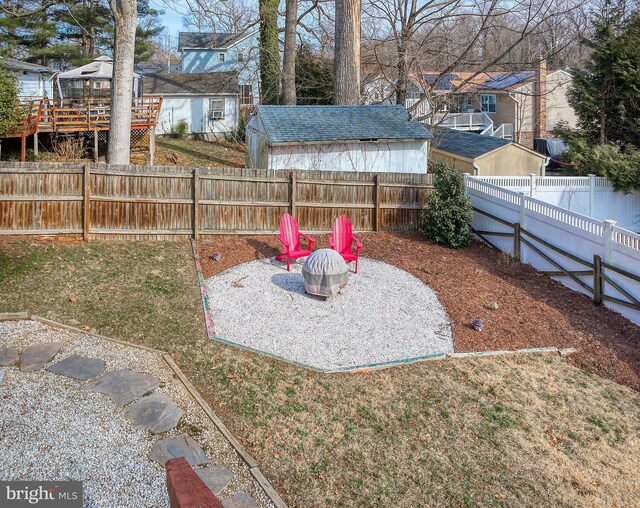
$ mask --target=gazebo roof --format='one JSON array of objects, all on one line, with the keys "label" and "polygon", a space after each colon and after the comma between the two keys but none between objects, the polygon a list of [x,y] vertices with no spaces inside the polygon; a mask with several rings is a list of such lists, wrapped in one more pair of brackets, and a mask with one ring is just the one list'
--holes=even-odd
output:
[{"label": "gazebo roof", "polygon": [[[58,74],[58,79],[112,79],[113,71],[113,62],[112,58],[105,56],[99,56],[91,62],[83,66]],[[134,72],[133,76],[134,78],[139,78],[142,76]]]}]

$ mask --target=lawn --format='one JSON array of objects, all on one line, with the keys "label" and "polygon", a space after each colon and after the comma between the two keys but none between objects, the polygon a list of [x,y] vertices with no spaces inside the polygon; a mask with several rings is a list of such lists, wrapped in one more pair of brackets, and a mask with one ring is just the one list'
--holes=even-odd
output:
[{"label": "lawn", "polygon": [[[188,244],[130,242],[124,243],[34,242],[6,240],[0,243],[0,312],[26,310],[123,340],[168,350],[221,417],[257,459],[264,472],[291,507],[342,506],[631,506],[640,496],[640,395],[635,391],[578,368],[561,358],[550,354],[433,361],[366,373],[323,375],[216,343],[206,338],[196,275]],[[243,259],[232,254],[250,240],[219,238],[209,245],[223,251],[221,267]],[[444,267],[427,257],[435,290]],[[269,252],[269,243],[253,242],[254,250],[244,256],[255,256]],[[461,319],[445,297],[443,301],[453,320]],[[523,335],[528,335],[528,322],[516,320]],[[476,259],[478,269],[487,275],[491,267]],[[455,254],[472,258],[478,254],[472,249]],[[509,283],[525,288],[516,278]]]},{"label": "lawn", "polygon": [[219,141],[215,142],[186,139],[176,139],[165,136],[159,136],[156,141],[156,152],[155,163],[159,165],[175,165],[197,167],[244,167],[245,148],[243,144],[227,141]]},{"label": "lawn", "polygon": [[[244,144],[231,141],[205,141],[190,139],[177,139],[165,136],[157,136],[156,141],[155,165],[206,167],[232,167],[236,168],[245,166],[245,148]],[[27,161],[58,162],[68,160],[60,157],[50,148],[41,147],[40,155],[36,156],[30,149],[27,153]],[[5,140],[0,157],[4,161],[20,161],[20,151],[19,144],[11,140]],[[132,153],[132,164],[148,164],[148,145],[143,144],[136,152]],[[92,163],[94,159],[86,159]]]}]

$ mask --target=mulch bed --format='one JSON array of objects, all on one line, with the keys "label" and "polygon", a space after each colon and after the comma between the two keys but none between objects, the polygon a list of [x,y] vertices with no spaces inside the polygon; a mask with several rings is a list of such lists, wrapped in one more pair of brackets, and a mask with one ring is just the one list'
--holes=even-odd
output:
[{"label": "mulch bed", "polygon": [[[527,265],[518,264],[481,242],[475,242],[468,248],[452,250],[431,243],[418,234],[372,233],[359,235],[364,243],[363,255],[395,265],[414,275],[436,291],[453,324],[455,349],[459,352],[501,350],[551,346],[576,348],[578,352],[570,356],[570,361],[589,371],[640,391],[640,328],[619,314],[593,304],[590,298],[569,289]],[[279,241],[273,236],[226,236],[210,237],[200,243],[199,252],[205,279],[244,261],[273,256],[278,253]],[[480,332],[472,329],[470,324],[473,319],[482,319],[485,327]],[[326,236],[316,236],[316,248],[328,247]],[[221,259],[216,261],[209,259],[212,252],[221,252]],[[495,301],[499,307],[493,311],[488,305]]]}]

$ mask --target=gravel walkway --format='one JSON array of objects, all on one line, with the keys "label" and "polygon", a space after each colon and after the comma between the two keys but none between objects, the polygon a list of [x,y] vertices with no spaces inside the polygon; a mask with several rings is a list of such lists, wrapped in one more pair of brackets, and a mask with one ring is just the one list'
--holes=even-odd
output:
[{"label": "gravel walkway", "polygon": [[43,370],[23,372],[17,366],[0,368],[4,375],[0,388],[0,480],[84,480],[85,506],[94,507],[157,507],[168,506],[164,468],[148,458],[154,442],[187,432],[200,444],[213,464],[224,465],[233,472],[233,479],[220,495],[223,499],[242,493],[249,492],[261,508],[272,507],[271,503],[250,473],[246,465],[158,354],[100,339],[81,333],[57,329],[34,321],[0,321],[0,346],[10,346],[22,351],[31,345],[61,341],[63,348],[49,365],[73,354],[104,360],[107,372],[123,369],[130,369],[155,376],[161,380],[161,385],[153,392],[169,396],[184,412],[178,427],[170,432],[156,435],[133,428],[123,415],[123,408],[117,405],[106,395],[85,390],[84,382]]},{"label": "gravel walkway", "polygon": [[289,274],[281,263],[262,259],[244,263],[207,279],[206,283],[210,304],[210,311],[216,335],[222,339],[324,370],[340,370],[379,363],[399,361],[435,354],[453,352],[453,338],[448,318],[435,293],[421,281],[404,271],[382,262],[361,257],[358,275],[350,272],[349,281],[340,294],[327,300],[304,293],[301,263],[293,263]]}]

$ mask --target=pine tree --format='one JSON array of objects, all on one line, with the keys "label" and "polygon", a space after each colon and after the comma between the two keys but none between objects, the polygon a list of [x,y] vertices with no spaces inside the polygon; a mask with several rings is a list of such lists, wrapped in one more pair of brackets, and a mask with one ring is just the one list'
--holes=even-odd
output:
[{"label": "pine tree", "polygon": [[579,119],[579,125],[590,142],[602,145],[610,142],[623,147],[628,144],[640,146],[640,51],[640,14],[627,15],[622,7],[612,7],[594,18],[594,37],[584,42],[592,51],[591,59],[584,69],[573,70],[573,86],[569,93],[569,101]]}]

